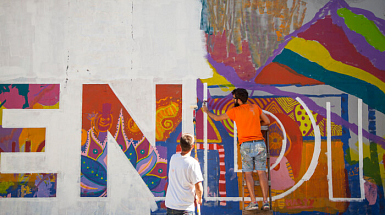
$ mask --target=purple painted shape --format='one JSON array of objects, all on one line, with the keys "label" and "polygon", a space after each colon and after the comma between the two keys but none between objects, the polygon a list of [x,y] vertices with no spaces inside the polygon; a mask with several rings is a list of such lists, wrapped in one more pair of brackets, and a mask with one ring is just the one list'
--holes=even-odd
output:
[{"label": "purple painted shape", "polygon": [[50,197],[51,195],[51,189],[53,185],[53,183],[51,183],[50,178],[49,179],[50,174],[48,174],[43,177],[41,174],[42,178],[41,180],[39,177],[36,177],[35,184],[38,190],[37,191],[34,195],[33,197]]},{"label": "purple painted shape", "polygon": [[99,141],[103,143],[106,139],[107,137],[107,132],[99,132],[98,139]]},{"label": "purple painted shape", "polygon": [[[152,190],[155,197],[163,197],[163,193],[158,193],[161,192],[167,189],[165,186],[166,186],[167,182],[167,180],[165,179],[161,179],[159,185],[155,188]],[[158,192],[156,193],[153,192]]]},{"label": "purple painted shape", "polygon": [[99,162],[107,171],[107,165],[106,161],[108,153],[108,149],[107,144],[111,144],[113,143],[109,143],[107,142],[103,150],[103,152],[97,160],[97,162]]},{"label": "purple painted shape", "polygon": [[[209,54],[205,56],[209,62],[217,71],[217,72],[232,84],[237,87],[247,88],[250,87],[254,86],[255,84],[254,82],[250,82],[244,81],[241,79],[239,77],[231,66],[227,66],[223,63],[216,62]],[[199,80],[197,80],[197,96],[199,100],[203,101],[203,83]],[[232,98],[230,93],[228,98]],[[210,98],[209,91],[208,93],[208,98]],[[253,80],[255,79],[250,79]]]},{"label": "purple painted shape", "polygon": [[0,126],[0,148],[5,152],[12,152],[12,142],[14,142],[16,143],[16,147],[15,151],[18,152],[20,151],[19,146],[19,138],[21,133],[23,129],[21,128],[3,128],[1,124]]},{"label": "purple painted shape", "polygon": [[106,188],[107,187],[103,185],[99,185],[95,183],[87,178],[83,176],[81,178],[81,183],[86,185],[87,186],[94,188],[97,188],[95,189],[88,189],[81,187],[81,193],[98,192],[102,190],[105,190]]},{"label": "purple painted shape", "polygon": [[[243,84],[244,82],[243,80],[239,78],[239,77],[236,73],[233,67],[229,66],[227,66],[223,63],[220,63],[216,61],[212,58],[210,54],[209,54],[206,56],[209,62],[217,71],[219,73],[229,81],[231,80],[231,83],[235,85],[238,84]],[[253,78],[252,80],[254,80]]]},{"label": "purple painted shape", "polygon": [[157,146],[156,145],[155,150],[158,151],[158,154],[160,158],[168,159],[167,158],[167,147],[161,146]]},{"label": "purple painted shape", "polygon": [[203,101],[203,84],[200,79],[197,79],[197,97],[199,101]]},{"label": "purple painted shape", "polygon": [[155,166],[156,162],[158,162],[157,157],[157,153],[156,155],[155,151],[152,151],[150,155],[147,157],[139,161],[136,166],[136,169],[140,175],[142,177],[151,171],[154,166]]},{"label": "purple painted shape", "polygon": [[[203,84],[198,78],[197,80],[197,96],[198,100],[203,101]],[[211,97],[210,91],[208,91],[207,94],[207,99],[209,100]],[[232,96],[230,92],[228,96],[227,96],[230,100],[230,96],[232,99]],[[213,103],[208,103],[210,104],[206,104],[209,106]],[[218,64],[223,64],[221,63],[220,63]],[[242,85],[241,85],[239,86],[244,86]]]}]

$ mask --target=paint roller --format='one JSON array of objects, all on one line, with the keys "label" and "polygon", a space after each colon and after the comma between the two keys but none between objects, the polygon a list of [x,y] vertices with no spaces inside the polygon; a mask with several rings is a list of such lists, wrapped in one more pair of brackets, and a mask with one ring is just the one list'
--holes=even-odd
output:
[{"label": "paint roller", "polygon": [[[198,106],[196,105],[191,105],[190,108],[193,109],[193,117],[194,133],[194,140],[195,154],[195,158],[199,161],[198,159],[197,152],[196,135],[196,112],[198,108]],[[199,215],[201,214],[200,210],[200,206],[201,205],[197,204],[197,214]]]}]

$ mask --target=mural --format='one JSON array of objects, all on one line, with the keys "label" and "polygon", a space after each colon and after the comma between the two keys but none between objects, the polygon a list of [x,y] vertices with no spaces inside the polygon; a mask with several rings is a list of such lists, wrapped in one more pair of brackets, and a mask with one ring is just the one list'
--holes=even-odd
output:
[{"label": "mural", "polygon": [[[385,20],[364,9],[351,7],[345,0],[330,0],[308,21],[304,21],[309,14],[310,1],[300,0],[259,0],[227,1],[201,0],[202,7],[200,25],[204,38],[207,61],[213,72],[213,78],[198,79],[196,91],[198,108],[202,106],[204,90],[207,84],[208,106],[215,114],[221,114],[233,107],[232,90],[239,87],[247,89],[250,95],[249,103],[257,104],[264,110],[271,120],[268,137],[271,154],[271,167],[273,203],[274,214],[385,214],[384,184],[385,180],[385,127]],[[154,107],[155,125],[154,144],[147,139],[133,117],[108,84],[83,84],[81,128],[81,154],[80,193],[76,191],[81,197],[107,197],[108,169],[107,156],[108,133],[111,135],[154,196],[159,208],[152,214],[164,214],[166,210],[164,203],[167,187],[168,161],[173,154],[180,151],[178,140],[182,132],[182,113],[190,110],[182,110],[182,84],[157,84]],[[241,214],[241,165],[237,145],[234,145],[235,129],[232,120],[218,121],[207,119],[207,148],[204,142],[204,114],[198,109],[196,117],[197,154],[203,173],[207,179],[204,184],[204,201],[201,209],[204,214]],[[59,109],[60,86],[56,84],[0,84],[0,154],[18,152],[45,152],[45,128],[2,128],[3,109]],[[57,173],[0,173],[0,198],[25,198],[56,197]],[[82,76],[80,80],[89,83],[88,77]],[[255,195],[262,196],[258,187]],[[97,81],[99,77],[91,77],[92,81]]]},{"label": "mural", "polygon": [[[249,103],[257,104],[267,112],[272,123],[269,127],[269,142],[271,153],[273,208],[277,214],[295,213],[308,214],[384,214],[384,143],[383,130],[378,130],[378,126],[384,119],[385,97],[385,63],[385,20],[376,17],[369,11],[351,7],[344,0],[331,0],[315,14],[313,19],[307,23],[303,23],[307,6],[306,2],[300,0],[294,1],[276,0],[266,1],[222,1],[202,0],[201,27],[206,37],[207,59],[214,73],[212,78],[197,80],[198,107],[202,107],[204,83],[208,84],[208,106],[215,114],[221,114],[233,107],[231,90],[240,87],[247,89],[250,95]],[[207,170],[201,164],[203,172],[208,175],[208,185],[204,187],[207,194],[202,209],[206,214],[240,214],[240,176],[236,170],[242,168],[236,163],[240,156],[234,148],[234,123],[230,120],[215,122],[208,118],[208,157],[203,162],[203,114],[198,110],[197,117],[197,128],[198,156],[201,163],[207,162]],[[362,121],[368,123],[361,132]],[[257,195],[262,196],[258,187]]]},{"label": "mural", "polygon": [[[45,128],[3,128],[2,119],[4,109],[59,109],[59,96],[60,86],[56,84],[0,84],[0,157],[3,152],[11,153],[24,152],[45,152]],[[57,173],[0,173],[0,198],[31,198],[56,197]]]},{"label": "mural", "polygon": [[[157,85],[156,108],[156,137],[157,147],[153,147],[144,136],[140,129],[126,109],[108,85],[104,84],[88,84],[83,87],[82,135],[81,160],[81,197],[107,197],[107,132],[110,132],[123,151],[127,158],[136,169],[155,197],[165,197],[166,186],[167,182],[167,157],[169,154],[167,146],[167,141],[175,132],[179,125],[179,133],[182,113],[181,85]],[[173,140],[175,146],[176,136]]]}]

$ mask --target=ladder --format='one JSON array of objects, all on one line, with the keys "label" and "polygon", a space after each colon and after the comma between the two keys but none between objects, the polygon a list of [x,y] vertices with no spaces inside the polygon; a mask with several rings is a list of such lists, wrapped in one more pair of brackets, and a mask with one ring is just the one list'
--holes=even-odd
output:
[{"label": "ladder", "polygon": [[[271,182],[270,165],[270,161],[269,142],[269,130],[268,126],[261,126],[261,130],[263,131],[265,140],[266,146],[267,156],[267,160],[268,184],[268,196],[270,208],[270,212],[272,212],[272,205],[271,186]],[[244,189],[246,185],[246,182],[244,178],[245,176],[243,170],[242,172],[242,186],[241,184],[242,189],[241,194],[242,192],[242,206],[243,214],[255,214],[251,212],[253,211],[248,211],[244,210],[245,206],[245,200],[244,202],[245,193]],[[259,180],[254,180],[254,186],[258,186],[260,185]]]}]

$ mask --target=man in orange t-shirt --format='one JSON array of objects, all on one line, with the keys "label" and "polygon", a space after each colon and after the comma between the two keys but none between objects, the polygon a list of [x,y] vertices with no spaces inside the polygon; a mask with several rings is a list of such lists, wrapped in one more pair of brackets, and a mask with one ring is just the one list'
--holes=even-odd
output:
[{"label": "man in orange t-shirt", "polygon": [[234,102],[234,107],[225,113],[220,115],[216,115],[209,111],[205,105],[202,106],[202,111],[208,114],[208,116],[216,121],[224,120],[229,118],[236,122],[238,133],[238,138],[240,145],[241,143],[240,151],[242,159],[242,170],[245,174],[247,187],[250,193],[251,203],[246,208],[246,210],[251,210],[258,209],[258,204],[255,199],[254,188],[253,169],[257,170],[259,177],[263,198],[263,203],[262,210],[269,210],[270,206],[267,200],[268,184],[266,173],[266,145],[261,130],[261,126],[270,124],[269,118],[264,114],[259,106],[255,104],[247,104],[248,96],[248,92],[244,89],[238,88],[232,91]]}]

